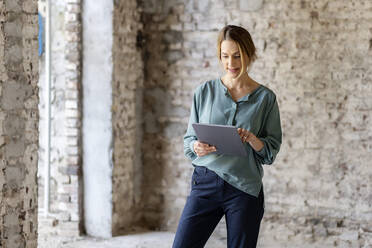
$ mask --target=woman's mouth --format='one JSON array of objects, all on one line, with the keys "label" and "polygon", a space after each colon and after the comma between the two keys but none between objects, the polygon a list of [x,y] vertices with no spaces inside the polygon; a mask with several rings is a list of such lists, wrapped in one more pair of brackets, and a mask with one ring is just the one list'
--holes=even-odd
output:
[{"label": "woman's mouth", "polygon": [[229,68],[228,70],[233,73],[239,72],[238,71],[238,69],[233,69]]}]

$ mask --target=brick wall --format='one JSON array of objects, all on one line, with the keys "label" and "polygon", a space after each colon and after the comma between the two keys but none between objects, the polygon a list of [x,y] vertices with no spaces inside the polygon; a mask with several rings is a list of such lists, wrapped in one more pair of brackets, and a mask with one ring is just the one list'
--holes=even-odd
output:
[{"label": "brick wall", "polygon": [[[64,182],[68,182],[68,176],[64,175],[58,168],[64,164],[64,160],[66,156],[65,151],[65,127],[64,123],[65,117],[64,113],[65,105],[65,61],[64,54],[66,42],[65,36],[64,13],[65,5],[64,1],[54,1],[51,5],[51,14],[52,18],[51,23],[51,89],[51,107],[51,131],[50,164],[50,174],[51,178],[50,183],[50,211],[55,213],[59,212],[58,200],[58,188]],[[39,68],[40,77],[39,84],[40,90],[39,94],[40,98],[40,105],[39,103],[40,117],[39,128],[40,136],[39,145],[40,149],[38,167],[39,201],[39,208],[44,209],[44,194],[45,154],[47,133],[46,124],[46,89],[45,54],[45,48],[44,53],[40,58],[40,70]],[[45,2],[40,2],[40,12],[45,13]],[[69,217],[62,213],[56,218],[65,219]]]},{"label": "brick wall", "polygon": [[37,2],[33,0],[23,1],[0,1],[0,113],[0,189],[1,193],[0,204],[0,247],[14,248],[23,247],[37,248],[37,186],[36,179],[38,155],[38,133],[37,129],[39,117],[38,106],[38,63],[37,50],[38,46],[37,35],[38,31],[37,24]]},{"label": "brick wall", "polygon": [[[304,1],[267,0],[256,10],[244,0],[166,1],[144,0],[140,1],[114,1],[113,79],[112,83],[113,97],[112,114],[114,138],[113,163],[113,208],[112,229],[114,235],[123,233],[138,224],[152,229],[175,230],[189,190],[192,166],[183,156],[183,135],[186,129],[193,90],[202,82],[223,75],[215,54],[217,31],[227,24],[242,25],[250,31],[257,47],[259,59],[255,63],[250,74],[253,78],[274,90],[278,96],[283,126],[283,144],[275,165],[265,167],[266,214],[262,227],[262,242],[281,242],[297,246],[305,239],[319,246],[368,247],[372,242],[371,212],[372,196],[369,182],[372,178],[368,163],[372,146],[371,138],[372,84],[371,58],[372,48],[372,3],[366,0],[354,1]],[[58,203],[65,201],[62,205],[77,211],[79,144],[79,72],[79,50],[78,19],[80,11],[77,0],[70,0],[67,5],[66,32],[71,45],[65,58],[68,62],[66,78],[67,91],[56,90],[56,104],[61,98],[59,111],[67,116],[55,130],[55,134],[65,129],[71,129],[66,148],[62,146],[55,150],[55,167],[58,174],[53,182],[72,192],[63,192],[63,197],[55,202],[61,220],[69,221],[75,218],[69,210],[60,211]],[[223,220],[216,229],[215,235],[227,236]],[[66,150],[73,158],[66,162]],[[61,139],[66,139],[64,132]]]},{"label": "brick wall", "polygon": [[59,170],[66,176],[67,180],[62,187],[60,198],[62,202],[63,210],[67,212],[70,217],[68,220],[80,227],[80,231],[84,230],[83,215],[83,198],[82,167],[81,158],[82,154],[81,143],[81,99],[82,95],[81,90],[81,27],[81,0],[66,0],[65,17],[66,39],[65,58],[66,62],[65,66],[66,72],[65,111],[66,145],[66,156],[64,165],[60,166]]},{"label": "brick wall", "polygon": [[[262,229],[268,238],[285,242],[307,240],[316,242],[322,240],[325,245],[352,246],[371,244],[371,211],[372,199],[370,182],[372,178],[369,162],[371,158],[372,140],[371,136],[372,88],[371,54],[372,50],[372,2],[367,0],[353,1],[283,1],[266,0],[259,10],[250,11],[243,1],[149,1],[142,1],[143,10],[144,34],[146,41],[145,55],[143,159],[143,182],[144,216],[150,227],[175,230],[178,219],[188,192],[192,166],[183,156],[182,144],[190,107],[192,90],[203,81],[223,75],[216,57],[215,47],[218,30],[227,24],[242,25],[250,31],[258,50],[258,58],[251,71],[251,76],[259,82],[271,88],[277,94],[281,112],[283,131],[283,143],[281,151],[274,165],[265,167],[266,214]],[[222,221],[215,232],[221,236],[225,235],[224,223]]]},{"label": "brick wall", "polygon": [[118,235],[132,230],[139,226],[141,221],[141,214],[140,209],[142,173],[141,146],[142,126],[141,128],[142,108],[143,66],[141,33],[142,31],[142,25],[140,22],[140,9],[137,4],[136,0],[128,1],[114,1],[113,26],[113,51],[112,110],[112,126],[114,139],[113,146],[112,197],[113,208],[112,225],[112,231],[113,235]]},{"label": "brick wall", "polygon": [[[81,4],[79,0],[73,0],[63,1],[59,0],[51,2],[51,126],[50,197],[50,212],[48,218],[40,214],[40,239],[47,238],[48,235],[56,232],[74,236],[78,235],[83,230],[82,197],[83,192],[81,170],[81,141],[80,137],[81,129],[81,18]],[[39,187],[39,203],[40,209],[44,209],[44,187],[46,134],[46,118],[45,111],[46,105],[45,98],[46,90],[45,71],[44,67],[45,61],[45,54],[40,59],[40,79],[39,83],[40,89],[40,121],[39,125],[40,141],[38,181]],[[41,13],[45,7],[45,2],[41,1],[39,4]]]}]

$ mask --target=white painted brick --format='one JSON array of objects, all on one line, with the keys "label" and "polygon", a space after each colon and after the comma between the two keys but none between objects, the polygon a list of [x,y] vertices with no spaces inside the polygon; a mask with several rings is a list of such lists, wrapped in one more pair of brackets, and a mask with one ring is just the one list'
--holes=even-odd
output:
[{"label": "white painted brick", "polygon": [[69,136],[77,136],[79,132],[77,128],[67,128],[66,131],[66,135]]},{"label": "white painted brick", "polygon": [[78,16],[76,13],[66,13],[65,16],[65,20],[68,22],[76,22],[78,19],[77,20]]},{"label": "white painted brick", "polygon": [[78,91],[70,90],[66,90],[66,99],[77,100],[78,100],[78,96],[79,92]]},{"label": "white painted brick", "polygon": [[66,110],[65,111],[66,117],[69,118],[79,118],[80,116],[80,112],[78,110],[68,109]]},{"label": "white painted brick", "polygon": [[71,100],[67,100],[65,103],[66,110],[67,109],[78,109],[78,102],[76,101]]},{"label": "white painted brick", "polygon": [[76,146],[68,146],[66,149],[67,154],[70,155],[71,155],[75,156],[79,154],[79,148]]},{"label": "white painted brick", "polygon": [[67,139],[67,145],[73,146],[77,146],[78,144],[78,138],[76,137],[67,137],[66,141]]},{"label": "white painted brick", "polygon": [[73,13],[79,13],[81,12],[81,8],[79,4],[68,4],[67,7],[67,11]]}]

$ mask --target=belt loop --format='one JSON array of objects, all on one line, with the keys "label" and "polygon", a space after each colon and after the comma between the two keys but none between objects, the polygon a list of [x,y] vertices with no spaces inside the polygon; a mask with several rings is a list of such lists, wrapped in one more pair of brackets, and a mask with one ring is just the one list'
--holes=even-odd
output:
[{"label": "belt loop", "polygon": [[208,170],[207,167],[204,167],[204,170],[206,176]]}]

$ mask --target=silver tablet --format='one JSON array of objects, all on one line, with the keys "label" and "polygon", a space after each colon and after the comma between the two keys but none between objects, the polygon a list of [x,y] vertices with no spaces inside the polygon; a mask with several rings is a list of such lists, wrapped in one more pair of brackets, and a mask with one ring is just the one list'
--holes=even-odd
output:
[{"label": "silver tablet", "polygon": [[234,126],[224,125],[210,124],[194,123],[192,125],[199,141],[205,143],[215,146],[217,151],[213,153],[220,154],[239,156],[247,156],[247,153],[243,143],[241,140],[236,127]]}]

